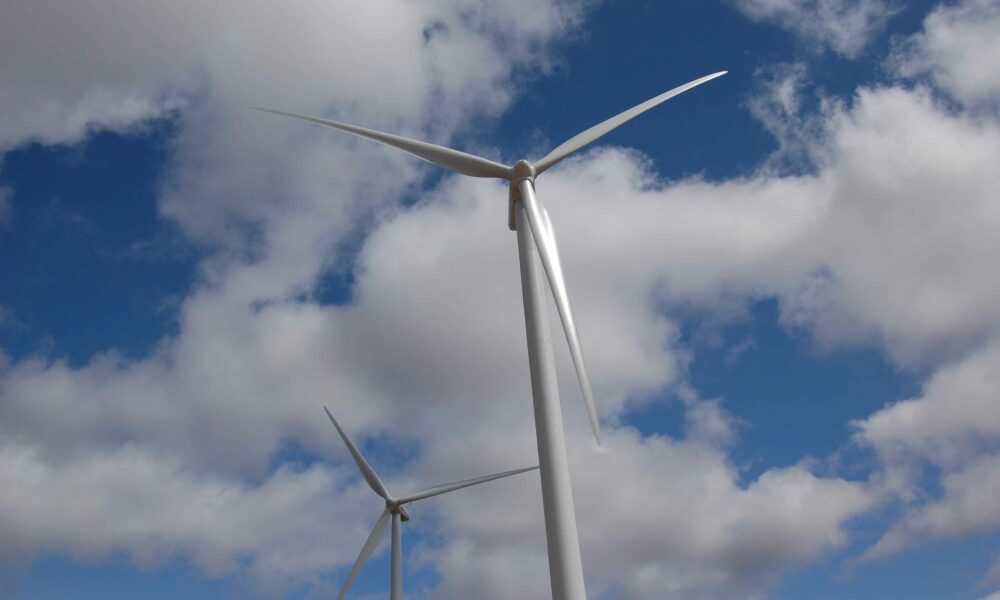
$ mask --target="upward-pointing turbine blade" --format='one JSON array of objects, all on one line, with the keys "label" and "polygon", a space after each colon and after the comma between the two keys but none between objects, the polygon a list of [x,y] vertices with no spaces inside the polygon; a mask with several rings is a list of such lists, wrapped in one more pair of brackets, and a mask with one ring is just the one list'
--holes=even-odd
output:
[{"label": "upward-pointing turbine blade", "polygon": [[538,465],[533,467],[523,468],[471,479],[435,486],[415,493],[400,500],[399,503],[404,504],[446,493],[467,487],[510,476],[529,471],[538,469]]},{"label": "upward-pointing turbine blade", "polygon": [[355,461],[364,478],[374,492],[384,499],[388,500],[390,495],[387,489],[374,470],[355,446],[327,408],[324,405],[324,410],[331,421],[337,430]]},{"label": "upward-pointing turbine blade", "polygon": [[327,126],[397,148],[416,156],[431,163],[463,175],[478,177],[508,179],[510,168],[490,160],[449,148],[421,141],[331,120],[274,109],[257,108],[265,112],[296,118]]},{"label": "upward-pointing turbine blade", "polygon": [[565,333],[595,438],[598,444],[601,445],[600,427],[595,404],[575,323],[571,310],[553,229],[547,213],[535,196],[532,183],[527,180],[521,180],[518,184],[532,234],[551,288]]},{"label": "upward-pointing turbine blade", "polygon": [[536,175],[541,173],[565,158],[635,117],[671,98],[704,83],[727,73],[727,71],[720,71],[695,80],[670,90],[604,121],[576,135],[554,149],[542,159],[534,163]]},{"label": "upward-pointing turbine blade", "polygon": [[349,589],[360,572],[366,562],[379,544],[383,536],[390,517],[390,512],[387,507],[376,522],[369,536],[363,546],[357,558],[339,595],[337,600],[343,600]]}]

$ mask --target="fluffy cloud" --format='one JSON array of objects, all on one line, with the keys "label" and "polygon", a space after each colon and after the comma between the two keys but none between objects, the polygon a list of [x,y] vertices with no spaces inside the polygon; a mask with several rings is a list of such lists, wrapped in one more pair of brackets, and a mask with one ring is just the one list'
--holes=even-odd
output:
[{"label": "fluffy cloud", "polygon": [[996,492],[1000,487],[1000,455],[995,453],[978,456],[960,469],[947,472],[941,479],[943,492],[940,498],[912,508],[871,547],[864,554],[863,559],[877,559],[899,551],[913,543],[935,538],[952,538],[969,536],[995,530],[1000,526],[1000,511],[995,502]]},{"label": "fluffy cloud", "polygon": [[5,438],[0,445],[0,471],[5,483],[0,493],[0,534],[5,539],[0,551],[2,562],[21,561],[56,551],[90,563],[117,551],[125,552],[141,567],[155,568],[181,555],[206,573],[219,576],[244,567],[257,582],[272,589],[313,581],[319,585],[320,568],[350,560],[353,554],[343,538],[355,538],[360,519],[369,515],[356,513],[359,488],[348,488],[343,498],[353,498],[346,510],[329,515],[329,500],[344,483],[347,472],[317,466],[301,469],[283,465],[255,486],[224,478],[193,474],[172,458],[154,456],[134,445],[124,445],[112,451],[91,453],[52,463],[44,460],[32,449]]},{"label": "fluffy cloud", "polygon": [[56,2],[16,2],[7,8],[0,35],[0,50],[6,56],[19,56],[0,67],[5,86],[0,149],[33,139],[46,143],[70,143],[95,128],[121,129],[181,107],[206,91],[233,109],[268,100],[319,112],[333,105],[368,117],[390,114],[411,123],[430,114],[452,126],[467,110],[495,110],[506,102],[504,79],[514,61],[526,59],[574,21],[578,11],[572,3],[531,3],[529,12],[524,2],[475,2],[444,0],[417,4],[385,0],[338,5],[320,2],[301,3],[294,12],[262,1],[230,8],[185,1],[159,6],[128,7],[112,1],[69,6]]},{"label": "fluffy cloud", "polygon": [[902,43],[890,63],[902,76],[928,75],[942,89],[967,106],[987,106],[996,109],[1000,98],[1000,38],[996,35],[1000,25],[1000,6],[992,0],[967,0],[938,7],[926,18],[923,31]]},{"label": "fluffy cloud", "polygon": [[920,397],[899,402],[885,408],[857,424],[859,440],[876,448],[886,462],[896,462],[923,458],[945,468],[962,464],[974,458],[992,443],[1000,442],[1000,409],[997,401],[1000,396],[1000,344],[995,344],[957,364],[940,369],[926,384]]},{"label": "fluffy cloud", "polygon": [[[856,441],[875,450],[881,462],[880,483],[900,499],[903,515],[862,557],[871,561],[903,550],[912,545],[940,539],[959,539],[996,530],[1000,525],[1000,515],[993,507],[999,465],[996,452],[1000,444],[1000,382],[995,375],[1000,365],[1000,336],[985,313],[977,313],[982,305],[995,306],[997,301],[992,285],[981,286],[977,281],[992,281],[988,265],[997,255],[971,221],[962,223],[961,208],[952,205],[934,218],[936,225],[921,229],[919,235],[939,250],[921,257],[923,267],[912,273],[910,292],[928,297],[921,325],[909,325],[909,331],[932,330],[934,321],[950,312],[961,319],[940,321],[940,331],[948,330],[951,341],[939,336],[933,362],[939,366],[924,385],[920,396],[892,404],[856,423]],[[997,87],[979,69],[981,60],[988,60],[997,36],[983,33],[998,26],[995,6],[971,0],[935,9],[928,17],[923,31],[900,46],[894,59],[901,72],[927,72],[942,90],[969,106],[969,110],[956,112],[938,106],[935,113],[962,121],[961,145],[946,146],[942,137],[934,146],[945,151],[936,157],[937,163],[975,160],[979,156],[996,160],[996,141],[978,137],[977,129],[996,139],[998,123],[993,115],[979,110],[991,102]],[[1000,191],[986,164],[978,164],[975,176],[988,183],[982,189],[939,188],[933,193],[945,203],[960,197],[979,206],[973,212],[987,227],[997,227],[1000,219],[994,200]],[[935,229],[950,219],[954,227],[942,239],[934,241]],[[941,279],[930,275],[936,261],[940,272],[947,270],[958,279]],[[920,128],[930,132],[944,123],[920,118]],[[929,479],[939,483],[940,492],[924,490],[922,484]],[[912,154],[895,154],[893,159],[918,164]],[[983,578],[986,584],[997,584],[992,571]],[[903,247],[914,253],[913,242]]]},{"label": "fluffy cloud", "polygon": [[[900,551],[911,545],[937,539],[964,538],[1000,528],[1000,514],[993,499],[1000,481],[1000,457],[996,452],[1000,445],[1000,380],[996,377],[1000,364],[1000,345],[994,344],[956,364],[941,369],[926,383],[920,397],[895,403],[856,423],[858,441],[874,448],[882,461],[884,484],[905,501],[903,517],[884,534],[880,540],[865,552],[864,559],[878,559]],[[925,461],[940,469],[942,494],[929,497],[917,492]]]},{"label": "fluffy cloud", "polygon": [[749,17],[758,21],[771,22],[787,30],[816,47],[827,47],[848,57],[855,57],[861,52],[874,35],[878,34],[894,12],[893,3],[883,0],[734,0],[737,7]]},{"label": "fluffy cloud", "polygon": [[[803,465],[771,470],[747,486],[737,485],[738,474],[719,448],[694,439],[677,440],[656,436],[644,438],[629,428],[607,431],[606,452],[582,443],[572,443],[573,481],[589,595],[597,597],[653,598],[742,596],[764,592],[789,565],[810,560],[823,552],[840,546],[847,540],[845,522],[870,507],[873,496],[859,484],[833,478],[817,478]],[[512,565],[546,563],[539,514],[525,511],[507,516],[501,533],[493,520],[479,519],[475,513],[461,513],[457,499],[444,500],[447,511],[463,515],[449,519],[447,543],[430,552],[444,578],[437,592],[444,598],[460,598],[475,590],[477,597],[500,598],[516,594],[532,597],[544,595],[548,586],[544,571],[528,570],[525,577],[506,583]],[[493,501],[482,497],[484,511],[496,515],[511,499],[504,493]]]}]

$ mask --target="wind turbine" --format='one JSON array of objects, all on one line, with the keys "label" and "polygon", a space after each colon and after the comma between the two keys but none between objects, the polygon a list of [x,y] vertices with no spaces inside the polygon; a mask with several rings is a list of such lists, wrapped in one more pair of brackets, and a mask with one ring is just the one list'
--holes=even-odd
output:
[{"label": "wind turbine", "polygon": [[676,87],[604,121],[574,136],[534,163],[523,159],[510,166],[442,146],[331,120],[274,109],[260,110],[317,123],[394,147],[456,173],[476,177],[509,180],[508,224],[517,234],[523,298],[542,489],[551,585],[554,600],[582,600],[586,598],[558,392],[543,286],[538,262],[540,258],[560,316],[588,415],[597,443],[601,443],[599,422],[579,338],[571,310],[553,229],[548,213],[535,194],[534,182],[544,171],[630,120],[669,99],[726,73],[720,71]]},{"label": "wind turbine", "polygon": [[376,522],[361,550],[337,599],[343,600],[354,581],[368,559],[380,543],[390,519],[392,523],[391,546],[391,600],[402,600],[402,552],[401,523],[411,519],[404,506],[413,502],[490,481],[537,469],[537,466],[513,470],[486,476],[431,487],[400,498],[395,498],[390,492],[326,407],[325,412],[343,440],[365,480],[374,492],[385,501],[385,509]]}]

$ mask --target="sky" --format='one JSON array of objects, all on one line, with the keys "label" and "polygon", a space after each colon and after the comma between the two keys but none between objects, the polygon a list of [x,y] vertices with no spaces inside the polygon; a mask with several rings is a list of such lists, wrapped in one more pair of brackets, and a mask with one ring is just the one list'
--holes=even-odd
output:
[{"label": "sky", "polygon": [[[339,132],[251,110],[263,106],[314,114],[443,144],[502,162],[539,158],[575,133],[668,89],[719,69],[730,73],[645,113],[539,178],[537,188],[551,215],[601,418],[604,446],[595,446],[561,332],[553,332],[586,584],[590,599],[998,599],[1000,595],[1000,229],[1000,4],[997,0],[736,0],[714,1],[458,0],[214,4],[14,1],[0,7],[0,469],[0,598],[315,598],[336,594],[381,508],[321,410],[327,405],[395,493],[533,464],[536,457],[515,235],[508,230],[504,183],[449,175],[410,156]],[[539,481],[532,472],[417,503],[404,530],[405,589],[412,598],[544,598],[549,590]],[[372,600],[389,597],[387,544],[383,543],[348,596]]]}]

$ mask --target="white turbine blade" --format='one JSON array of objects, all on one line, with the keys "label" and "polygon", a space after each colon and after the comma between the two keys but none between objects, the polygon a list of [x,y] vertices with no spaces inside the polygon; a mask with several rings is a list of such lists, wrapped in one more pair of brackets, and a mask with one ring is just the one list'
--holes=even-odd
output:
[{"label": "white turbine blade", "polygon": [[538,469],[538,465],[533,467],[523,468],[471,479],[435,486],[415,493],[400,500],[399,503],[404,504],[446,493],[493,480],[510,476],[529,471]]},{"label": "white turbine blade", "polygon": [[324,405],[324,410],[331,421],[337,430],[355,461],[364,478],[374,492],[384,499],[388,500],[390,495],[387,489],[374,470],[355,446],[327,408]]},{"label": "white turbine blade", "polygon": [[727,73],[727,71],[720,71],[695,80],[670,90],[604,121],[576,135],[554,149],[546,156],[534,164],[536,174],[540,174],[555,164],[635,117],[671,98],[704,83]]},{"label": "white turbine blade", "polygon": [[343,600],[349,589],[366,562],[379,544],[383,536],[390,517],[390,512],[387,507],[376,522],[369,536],[363,546],[357,558],[339,595],[337,600]]},{"label": "white turbine blade", "polygon": [[571,310],[553,229],[547,213],[535,197],[532,182],[523,179],[519,185],[531,231],[550,285],[563,326],[585,403],[586,408],[597,443],[601,445],[600,426],[579,338]]},{"label": "white turbine blade", "polygon": [[262,111],[304,120],[330,127],[394,147],[409,153],[433,164],[463,175],[478,177],[507,179],[510,171],[508,167],[490,160],[438,145],[331,120],[274,109],[257,108]]}]

